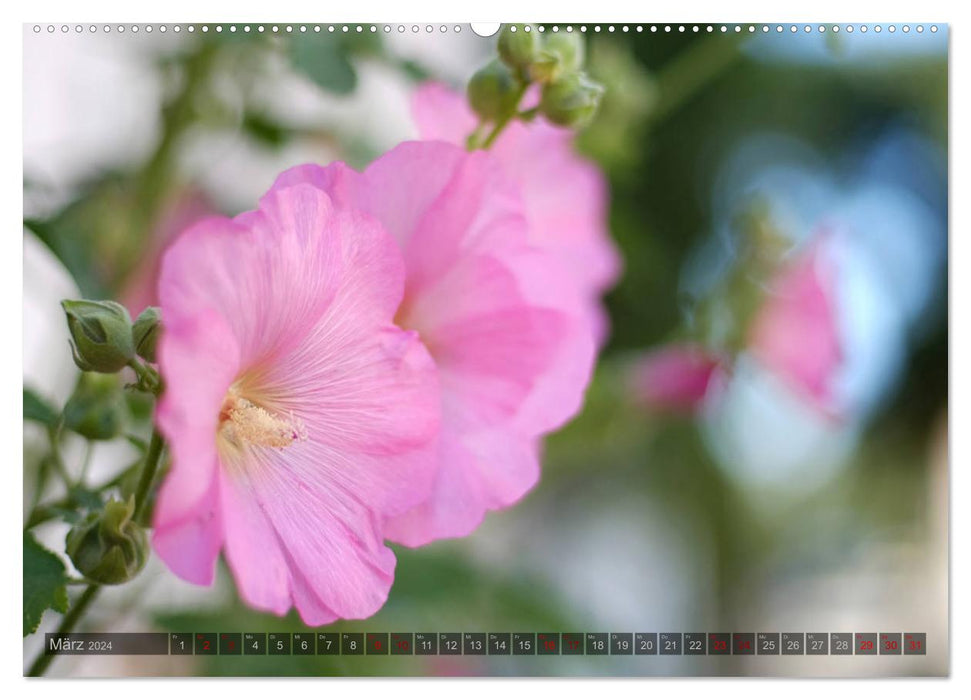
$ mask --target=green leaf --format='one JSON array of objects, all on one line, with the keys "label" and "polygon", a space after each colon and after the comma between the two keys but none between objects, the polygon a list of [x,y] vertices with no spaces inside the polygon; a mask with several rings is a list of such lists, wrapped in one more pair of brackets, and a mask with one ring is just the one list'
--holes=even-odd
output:
[{"label": "green leaf", "polygon": [[335,38],[306,35],[294,36],[290,43],[290,53],[294,67],[307,76],[323,89],[341,95],[349,94],[356,88],[357,76],[341,42]]},{"label": "green leaf", "polygon": [[30,532],[23,533],[23,637],[36,631],[45,610],[49,608],[61,613],[66,613],[69,603],[66,585],[68,580],[64,564],[59,557],[39,544]]},{"label": "green leaf", "polygon": [[24,420],[32,420],[50,427],[54,427],[58,420],[58,415],[56,410],[47,402],[31,390],[25,387],[23,390],[23,416]]},{"label": "green leaf", "polygon": [[291,138],[291,131],[285,127],[275,122],[272,118],[253,111],[249,111],[244,114],[242,125],[242,129],[257,142],[272,148],[277,148],[285,144]]}]

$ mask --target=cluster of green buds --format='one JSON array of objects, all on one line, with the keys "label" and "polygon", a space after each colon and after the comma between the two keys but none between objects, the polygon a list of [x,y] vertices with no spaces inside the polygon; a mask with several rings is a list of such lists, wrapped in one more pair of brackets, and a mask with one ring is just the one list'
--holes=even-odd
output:
[{"label": "cluster of green buds", "polygon": [[148,554],[148,544],[145,530],[134,521],[135,507],[134,496],[125,501],[110,500],[100,512],[91,513],[68,532],[66,543],[66,551],[77,570],[89,580],[98,584],[116,585],[129,581],[140,572],[146,562]]},{"label": "cluster of green buds", "polygon": [[83,371],[109,374],[117,372],[134,362],[136,355],[149,362],[155,363],[156,347],[161,330],[159,310],[154,307],[146,307],[133,324],[127,309],[115,301],[63,300],[61,305],[66,315],[68,327],[72,338],[70,342],[75,363]]},{"label": "cluster of green buds", "polygon": [[[583,71],[585,56],[582,36],[572,32],[561,32],[544,36],[533,25],[506,25],[500,33],[497,46],[499,57],[478,71],[468,83],[469,104],[483,122],[491,122],[500,129],[514,117],[528,119],[539,113],[553,124],[574,128],[582,127],[590,121],[598,109],[604,89]],[[541,86],[540,102],[536,108],[522,112],[516,111],[529,86],[534,84]]]}]

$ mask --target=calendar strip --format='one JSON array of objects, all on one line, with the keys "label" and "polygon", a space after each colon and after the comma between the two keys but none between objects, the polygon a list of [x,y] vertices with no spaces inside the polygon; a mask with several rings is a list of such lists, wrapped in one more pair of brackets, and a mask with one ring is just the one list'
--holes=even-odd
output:
[{"label": "calendar strip", "polygon": [[398,633],[376,632],[197,632],[193,633],[110,633],[46,634],[45,653],[55,655],[204,655],[243,656],[252,655],[439,656],[663,656],[672,655],[703,656],[788,656],[842,655],[859,656],[926,655],[926,633],[874,632],[793,633],[643,632],[416,632]]}]

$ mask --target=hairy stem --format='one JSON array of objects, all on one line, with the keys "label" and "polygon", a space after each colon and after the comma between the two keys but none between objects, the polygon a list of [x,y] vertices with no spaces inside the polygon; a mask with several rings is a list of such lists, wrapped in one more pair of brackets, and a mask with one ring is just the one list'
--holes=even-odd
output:
[{"label": "hairy stem", "polygon": [[144,510],[153,481],[157,472],[164,445],[164,440],[156,427],[153,432],[139,482],[135,494],[135,504],[134,521],[138,521]]}]

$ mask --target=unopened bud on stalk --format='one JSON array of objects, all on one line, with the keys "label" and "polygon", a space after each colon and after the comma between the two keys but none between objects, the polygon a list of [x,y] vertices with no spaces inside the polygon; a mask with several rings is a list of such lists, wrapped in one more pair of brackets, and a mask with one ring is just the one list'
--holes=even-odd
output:
[{"label": "unopened bud on stalk", "polygon": [[515,108],[519,93],[520,86],[508,67],[498,61],[492,61],[473,75],[468,86],[468,95],[470,106],[484,120],[493,121],[507,114]]},{"label": "unopened bud on stalk", "polygon": [[592,119],[598,108],[604,91],[603,87],[582,73],[571,73],[544,87],[540,104],[540,111],[551,123],[568,127],[581,127]]},{"label": "unopened bud on stalk", "polygon": [[528,69],[540,50],[540,38],[536,29],[527,25],[505,25],[499,37],[497,47],[501,60],[511,68],[524,71]]},{"label": "unopened bud on stalk", "polygon": [[145,564],[148,556],[148,544],[144,529],[132,520],[135,507],[134,496],[125,502],[114,500],[109,501],[102,512],[90,514],[87,518],[73,527],[67,536],[66,551],[79,572],[92,581],[103,584],[114,585],[126,582],[138,574]]},{"label": "unopened bud on stalk", "polygon": [[75,363],[81,370],[105,373],[114,373],[126,366],[134,358],[134,346],[130,316],[124,306],[112,301],[64,300],[60,303],[65,312],[72,339],[72,352]]},{"label": "unopened bud on stalk", "polygon": [[160,309],[150,306],[143,310],[134,323],[132,332],[135,349],[138,355],[149,362],[156,363],[156,347],[161,331],[161,324]]},{"label": "unopened bud on stalk", "polygon": [[543,46],[530,66],[530,75],[533,80],[545,83],[554,81],[563,75],[580,71],[584,61],[584,47],[582,38],[577,34],[557,33],[547,37]]}]

